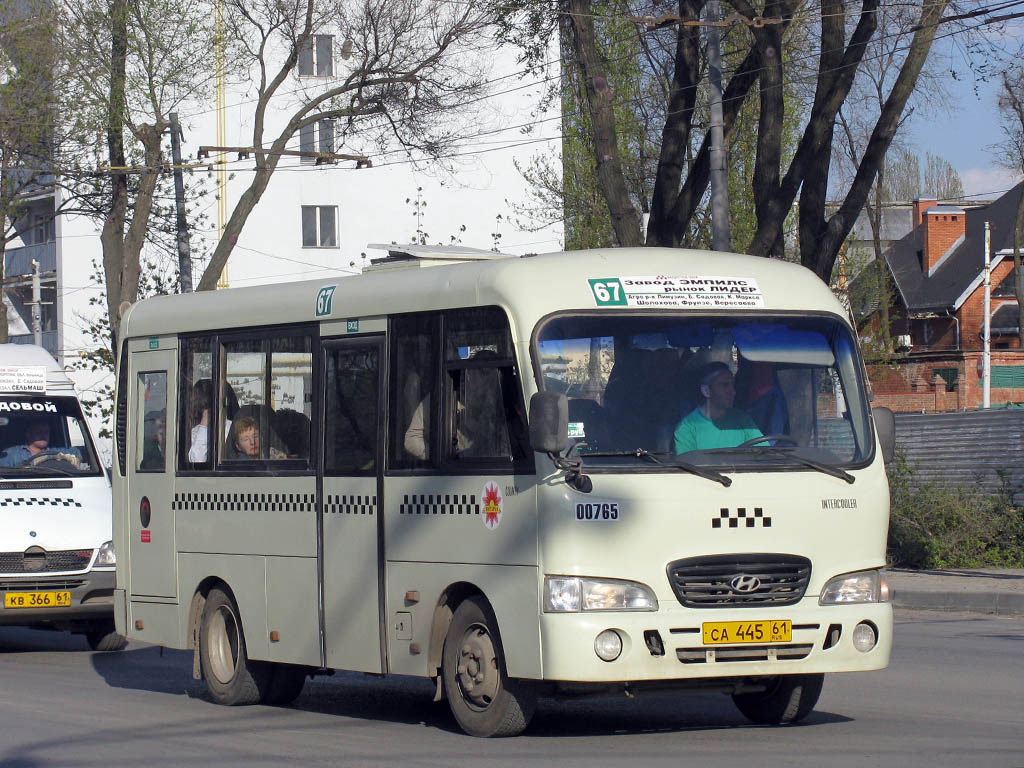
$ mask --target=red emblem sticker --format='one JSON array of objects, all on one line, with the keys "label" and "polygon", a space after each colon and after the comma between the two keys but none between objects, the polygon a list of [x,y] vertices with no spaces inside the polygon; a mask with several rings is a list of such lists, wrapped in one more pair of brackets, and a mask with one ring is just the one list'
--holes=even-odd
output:
[{"label": "red emblem sticker", "polygon": [[147,529],[140,530],[140,541],[143,543],[151,543],[151,531]]},{"label": "red emblem sticker", "polygon": [[503,511],[502,506],[503,500],[498,485],[493,482],[489,482],[483,488],[481,504],[481,513],[484,525],[491,530],[496,529],[500,524]]}]

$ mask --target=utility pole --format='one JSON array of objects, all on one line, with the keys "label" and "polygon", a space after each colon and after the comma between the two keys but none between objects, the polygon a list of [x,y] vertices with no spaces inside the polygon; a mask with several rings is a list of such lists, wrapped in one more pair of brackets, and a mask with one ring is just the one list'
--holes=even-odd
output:
[{"label": "utility pole", "polygon": [[32,321],[33,343],[38,346],[42,346],[41,301],[40,266],[37,260],[31,260],[32,272],[32,290],[31,313]]},{"label": "utility pole", "polygon": [[189,293],[193,291],[192,270],[189,238],[187,228],[184,197],[183,172],[181,166],[181,143],[182,135],[177,112],[172,112],[169,116],[170,125],[176,212],[177,245],[179,265],[179,284],[181,293]]},{"label": "utility pole", "polygon": [[990,233],[990,222],[986,221],[984,227],[984,314],[983,337],[983,372],[982,377],[983,399],[982,407],[986,409],[990,408],[991,372],[990,328],[991,322],[991,256]]},{"label": "utility pole", "polygon": [[717,251],[731,251],[731,242],[729,222],[728,179],[724,141],[724,120],[722,104],[722,79],[720,46],[721,28],[718,24],[721,16],[719,0],[710,0],[707,4],[707,19],[708,25],[706,29],[709,76],[710,106],[710,172],[713,249]]}]

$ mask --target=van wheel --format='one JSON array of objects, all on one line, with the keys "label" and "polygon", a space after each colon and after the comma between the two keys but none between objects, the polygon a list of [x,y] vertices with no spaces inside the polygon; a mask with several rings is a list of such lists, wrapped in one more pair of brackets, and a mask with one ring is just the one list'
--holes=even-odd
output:
[{"label": "van wheel", "polygon": [[460,604],[454,614],[445,639],[442,657],[442,676],[450,708],[460,727],[468,734],[481,737],[500,737],[517,735],[525,729],[536,709],[536,694],[528,685],[508,678],[497,624],[490,609],[482,598],[470,597]]},{"label": "van wheel", "polygon": [[806,674],[804,675],[786,675],[773,678],[765,692],[732,695],[733,701],[742,714],[752,721],[759,724],[775,725],[800,722],[812,711],[820,696],[824,678],[824,674]]},{"label": "van wheel", "polygon": [[210,694],[217,703],[230,706],[255,704],[261,701],[269,690],[273,669],[268,663],[249,661],[247,657],[244,636],[237,606],[232,596],[219,588],[213,588],[207,596],[202,619],[199,642],[201,668]]},{"label": "van wheel", "polygon": [[274,663],[272,667],[272,675],[266,692],[261,700],[262,703],[269,705],[283,706],[291,703],[302,693],[307,675],[306,667],[288,664]]},{"label": "van wheel", "polygon": [[113,620],[95,622],[84,634],[89,646],[93,651],[104,652],[111,652],[123,649],[127,642],[126,638],[116,632]]}]

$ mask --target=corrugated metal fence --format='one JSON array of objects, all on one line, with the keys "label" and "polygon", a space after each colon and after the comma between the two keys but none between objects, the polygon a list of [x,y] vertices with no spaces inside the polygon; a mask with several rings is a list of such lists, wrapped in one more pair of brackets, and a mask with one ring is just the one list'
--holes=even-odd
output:
[{"label": "corrugated metal fence", "polygon": [[1002,472],[1014,490],[1014,504],[1024,505],[1024,411],[990,410],[940,414],[896,414],[896,446],[916,472],[914,476],[922,481],[964,486],[979,483],[994,490],[1000,486],[998,471]]}]

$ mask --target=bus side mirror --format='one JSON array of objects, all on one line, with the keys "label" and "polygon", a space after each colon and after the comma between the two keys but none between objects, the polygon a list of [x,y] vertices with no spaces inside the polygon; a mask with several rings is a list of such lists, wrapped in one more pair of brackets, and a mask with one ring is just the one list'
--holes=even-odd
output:
[{"label": "bus side mirror", "polygon": [[884,464],[889,464],[893,460],[895,449],[895,420],[893,412],[889,409],[884,407],[872,407],[872,413],[881,448]]},{"label": "bus side mirror", "polygon": [[563,393],[543,391],[534,394],[530,400],[529,415],[529,429],[531,446],[534,451],[559,455],[568,448],[568,399]]}]

